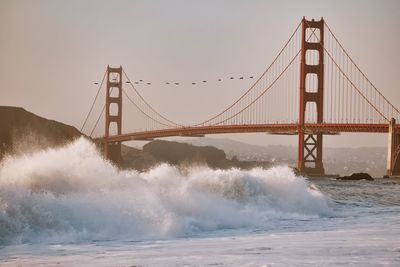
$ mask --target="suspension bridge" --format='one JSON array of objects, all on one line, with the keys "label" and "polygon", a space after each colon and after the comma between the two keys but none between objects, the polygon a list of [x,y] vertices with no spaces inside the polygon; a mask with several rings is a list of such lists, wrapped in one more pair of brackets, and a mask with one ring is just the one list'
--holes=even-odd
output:
[{"label": "suspension bridge", "polygon": [[[258,79],[233,103],[214,116],[203,121],[190,124],[181,124],[167,118],[161,114],[143,98],[136,86],[142,81],[131,80],[122,67],[114,68],[108,66],[94,101],[82,127],[92,136],[102,118],[105,122],[104,135],[100,137],[104,145],[104,155],[114,162],[121,162],[121,142],[134,140],[150,140],[157,138],[176,136],[203,136],[209,134],[236,133],[265,133],[298,135],[298,156],[297,167],[300,172],[310,175],[324,175],[323,155],[323,136],[344,133],[388,133],[387,175],[400,175],[400,125],[396,124],[400,116],[400,112],[372,83],[353,60],[324,20],[307,20],[303,18],[279,53]],[[100,114],[89,129],[88,119],[92,114],[102,88],[105,88],[105,103],[101,105]],[[123,114],[135,122],[132,129],[123,129]],[[123,97],[128,104],[129,110],[123,113]]]}]

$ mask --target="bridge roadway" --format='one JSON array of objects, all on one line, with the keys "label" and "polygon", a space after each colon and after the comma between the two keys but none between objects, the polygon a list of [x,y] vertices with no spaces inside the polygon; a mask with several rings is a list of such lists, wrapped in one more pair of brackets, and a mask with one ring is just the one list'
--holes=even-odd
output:
[{"label": "bridge roadway", "polygon": [[[204,126],[193,126],[174,128],[170,128],[159,130],[142,131],[110,136],[105,140],[109,143],[135,140],[150,140],[156,138],[179,136],[202,136],[208,134],[246,133],[264,133],[288,135],[297,135],[300,129],[298,124],[252,124],[250,125],[226,125]],[[389,129],[389,124],[368,124],[328,123],[318,124],[314,123],[304,124],[303,130],[305,134],[310,134],[321,133],[335,135],[333,134],[348,133],[388,133]],[[396,125],[396,132],[400,132],[400,125]]]}]

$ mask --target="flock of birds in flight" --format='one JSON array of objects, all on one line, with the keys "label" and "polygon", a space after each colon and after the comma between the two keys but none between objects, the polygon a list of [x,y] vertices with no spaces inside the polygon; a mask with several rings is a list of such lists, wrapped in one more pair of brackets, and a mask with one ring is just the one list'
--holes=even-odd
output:
[{"label": "flock of birds in flight", "polygon": [[[141,84],[152,85],[152,83],[150,82],[145,82],[145,81],[141,79],[137,81],[132,82],[137,85]],[[176,86],[183,84],[182,82],[165,82],[165,85],[178,85]],[[204,80],[200,82],[191,82],[192,86],[193,85],[204,83],[207,83],[207,80]],[[241,76],[236,79],[243,80],[247,77]],[[232,76],[227,80],[233,80],[236,78]],[[220,78],[216,81],[221,82],[224,80]],[[250,76],[247,78],[251,79],[254,79],[254,76]],[[97,85],[100,83],[96,82],[93,84]],[[127,84],[131,83],[130,81],[126,81]],[[116,81],[116,78],[113,78],[114,81]]]}]

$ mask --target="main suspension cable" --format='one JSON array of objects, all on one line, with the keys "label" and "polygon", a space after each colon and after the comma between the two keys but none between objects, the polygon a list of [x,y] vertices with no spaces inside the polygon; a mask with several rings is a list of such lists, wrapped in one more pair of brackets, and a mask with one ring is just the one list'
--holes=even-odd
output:
[{"label": "main suspension cable", "polygon": [[275,63],[286,48],[297,32],[301,25],[301,23],[299,23],[299,24],[296,28],[291,36],[284,46],[280,51],[273,61],[263,73],[254,83],[242,96],[224,110],[218,114],[207,120],[203,122],[193,125],[194,126],[198,126],[203,125],[213,120],[223,114],[234,106],[247,95],[252,91],[252,90],[271,68]]},{"label": "main suspension cable", "polygon": [[157,115],[166,121],[170,123],[175,126],[181,127],[185,127],[183,125],[176,123],[168,119],[155,110],[142,96],[138,91],[133,85],[131,81],[125,72],[124,69],[122,69],[123,73],[127,79],[132,88],[139,97],[145,104],[146,105]]},{"label": "main suspension cable", "polygon": [[103,76],[102,80],[98,89],[95,97],[93,101],[90,109],[85,119],[80,131],[82,132],[83,130],[93,109],[98,97],[103,84],[107,73],[107,70],[106,70]]},{"label": "main suspension cable", "polygon": [[[340,67],[337,62],[331,55],[327,49],[322,45],[318,36],[317,36],[314,31],[312,34],[316,37],[319,42],[319,43],[322,48],[333,62],[342,74],[353,87],[369,105],[379,113],[385,120],[389,121],[389,119],[373,105],[359,89],[358,89],[347,75]],[[308,26],[311,28],[310,24],[307,21]],[[340,45],[339,41],[338,44]],[[346,55],[348,55],[347,52]]]}]

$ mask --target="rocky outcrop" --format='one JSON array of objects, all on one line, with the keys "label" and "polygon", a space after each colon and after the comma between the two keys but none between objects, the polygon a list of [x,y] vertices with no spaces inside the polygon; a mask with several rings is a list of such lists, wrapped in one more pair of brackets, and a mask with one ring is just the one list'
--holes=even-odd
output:
[{"label": "rocky outcrop", "polygon": [[344,176],[336,178],[339,180],[366,180],[371,181],[375,180],[367,173],[364,173],[360,172],[362,173],[354,173],[349,176]]},{"label": "rocky outcrop", "polygon": [[225,166],[227,162],[226,156],[224,151],[210,146],[194,146],[189,144],[183,143],[160,140],[155,140],[143,146],[143,152],[150,154],[159,161],[163,162],[167,162],[173,165],[194,164],[194,163],[207,165],[211,167],[218,167],[220,168]]},{"label": "rocky outcrop", "polygon": [[74,127],[55,121],[46,119],[29,112],[22,108],[18,107],[0,106],[0,159],[7,153],[13,153],[28,152],[49,147],[59,146],[64,144],[81,136],[83,134]]}]

